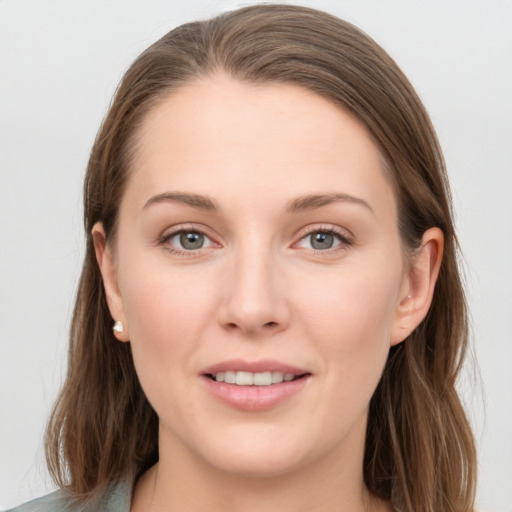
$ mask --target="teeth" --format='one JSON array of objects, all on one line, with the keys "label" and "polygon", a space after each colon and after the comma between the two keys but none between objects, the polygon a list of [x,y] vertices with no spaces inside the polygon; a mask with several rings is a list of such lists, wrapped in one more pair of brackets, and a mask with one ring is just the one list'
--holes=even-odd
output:
[{"label": "teeth", "polygon": [[257,386],[266,386],[293,380],[296,376],[291,373],[285,373],[277,371],[270,372],[270,371],[255,373],[243,371],[228,371],[224,372],[220,372],[212,376],[218,382],[224,382],[244,386],[256,385]]},{"label": "teeth", "polygon": [[263,386],[267,386],[272,384],[272,372],[268,371],[267,372],[259,373],[255,373],[253,377],[253,384],[256,385]]},{"label": "teeth", "polygon": [[271,376],[272,382],[273,384],[282,382],[283,380],[284,375],[282,372],[274,371]]},{"label": "teeth", "polygon": [[224,374],[224,381],[227,383],[234,384],[236,381],[236,372],[232,371],[226,371]]},{"label": "teeth", "polygon": [[249,372],[246,372],[240,371],[236,373],[236,379],[235,383],[238,385],[253,385],[253,374]]}]

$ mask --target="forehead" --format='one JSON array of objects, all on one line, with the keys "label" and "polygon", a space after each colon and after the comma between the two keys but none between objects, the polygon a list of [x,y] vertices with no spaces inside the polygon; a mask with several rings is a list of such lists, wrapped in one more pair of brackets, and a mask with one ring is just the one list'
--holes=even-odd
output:
[{"label": "forehead", "polygon": [[190,189],[194,192],[208,195],[213,192],[228,196],[243,196],[246,200],[261,193],[285,200],[311,192],[325,193],[341,187],[341,192],[386,199],[389,207],[394,207],[394,198],[384,171],[383,161],[377,148],[370,135],[360,122],[342,108],[315,93],[296,85],[277,83],[258,84],[242,82],[220,75],[190,83],[173,92],[159,103],[147,116],[136,136],[137,142],[130,180],[139,193],[149,195],[169,190]]},{"label": "forehead", "polygon": [[[357,119],[332,101],[312,91],[294,84],[269,82],[257,83],[235,80],[223,74],[194,81],[175,90],[160,102],[150,111],[136,137],[141,157],[148,156],[158,143],[158,136],[170,137],[185,150],[192,143],[205,145],[214,142],[209,152],[224,152],[227,146],[243,144],[247,149],[263,145],[267,151],[290,144],[294,145],[298,155],[301,149],[295,144],[301,139],[309,139],[320,145],[318,153],[334,143],[342,150],[345,140],[353,147],[357,143],[357,149],[373,152],[377,149],[367,131]],[[218,147],[220,133],[224,142],[223,147]]]}]

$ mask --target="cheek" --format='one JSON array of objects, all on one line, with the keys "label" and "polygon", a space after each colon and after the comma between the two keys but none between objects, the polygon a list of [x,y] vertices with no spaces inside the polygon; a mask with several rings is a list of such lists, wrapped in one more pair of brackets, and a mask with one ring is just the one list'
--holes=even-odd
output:
[{"label": "cheek", "polygon": [[[300,317],[304,319],[304,325],[312,331],[311,335],[320,342],[329,344],[329,349],[336,353],[358,353],[367,349],[372,350],[379,346],[389,349],[390,335],[397,303],[401,278],[400,269],[388,268],[385,273],[379,272],[379,266],[371,265],[362,269],[349,266],[332,272],[324,279],[312,279],[309,287],[298,294],[302,297]],[[327,282],[327,286],[320,287],[314,283]]]},{"label": "cheek", "polygon": [[177,271],[168,265],[152,262],[148,264],[133,260],[135,255],[124,262],[124,268],[131,269],[140,268],[142,272],[120,275],[120,286],[136,368],[142,383],[162,381],[161,384],[167,386],[171,383],[177,366],[188,374],[193,374],[194,352],[197,348],[206,323],[211,316],[213,309],[211,287],[213,283],[198,272]]},{"label": "cheek", "polygon": [[170,342],[179,343],[183,336],[181,330],[194,331],[201,318],[197,311],[207,307],[208,297],[207,288],[212,280],[208,278],[207,269],[199,269],[191,265],[176,266],[166,256],[164,249],[140,247],[128,241],[120,247],[119,274],[118,279],[124,308],[127,319],[131,337],[148,344],[153,338],[169,337],[170,332],[177,333]]},{"label": "cheek", "polygon": [[194,397],[192,392],[183,394],[183,388],[194,390],[193,384],[197,370],[197,355],[200,345],[201,334],[204,330],[206,321],[212,309],[210,296],[200,281],[157,266],[151,266],[146,269],[143,276],[130,276],[123,282],[124,286],[122,292],[135,367],[142,389],[160,418],[173,418],[172,422],[183,422],[187,424],[191,419]]},{"label": "cheek", "polygon": [[392,269],[388,268],[385,275],[378,271],[378,266],[373,265],[364,271],[347,268],[337,273],[332,273],[329,283],[328,291],[312,288],[303,303],[301,316],[309,338],[315,340],[316,349],[321,353],[327,385],[331,392],[326,396],[331,402],[327,409],[335,411],[334,418],[344,418],[350,409],[356,414],[363,413],[380,379],[390,349],[390,339],[401,276],[401,268]]},{"label": "cheek", "polygon": [[308,297],[308,307],[304,309],[305,320],[310,330],[309,337],[315,340],[316,349],[322,354],[323,367],[322,371],[325,377],[325,392],[316,412],[326,438],[334,438],[360,420],[366,417],[368,405],[381,377],[389,353],[391,328],[396,300],[396,288],[393,280],[382,279],[378,282],[370,274],[348,273],[342,278],[331,281],[330,294],[314,293]]}]

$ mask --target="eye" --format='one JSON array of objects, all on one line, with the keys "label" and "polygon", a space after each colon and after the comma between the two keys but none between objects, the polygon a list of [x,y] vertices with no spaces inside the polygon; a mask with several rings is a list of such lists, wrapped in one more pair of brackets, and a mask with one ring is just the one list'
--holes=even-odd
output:
[{"label": "eye", "polygon": [[305,236],[299,241],[298,246],[303,248],[310,249],[317,251],[323,251],[336,248],[342,245],[350,245],[350,242],[347,237],[331,229],[326,230],[322,229],[320,230],[316,230],[311,232]]},{"label": "eye", "polygon": [[212,246],[213,243],[208,236],[201,232],[196,230],[179,230],[168,235],[163,238],[163,243],[168,244],[171,250],[178,252],[187,251],[194,251]]}]

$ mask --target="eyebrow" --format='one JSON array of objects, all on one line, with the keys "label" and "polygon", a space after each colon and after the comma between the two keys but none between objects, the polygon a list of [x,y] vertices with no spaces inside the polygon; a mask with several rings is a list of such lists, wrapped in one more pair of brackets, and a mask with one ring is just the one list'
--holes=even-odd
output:
[{"label": "eyebrow", "polygon": [[153,196],[144,204],[144,209],[152,205],[153,204],[165,202],[175,202],[185,204],[193,207],[199,209],[212,212],[217,212],[221,210],[216,204],[214,200],[206,196],[197,194],[178,192],[167,192]]},{"label": "eyebrow", "polygon": [[[343,193],[330,193],[326,194],[318,194],[301,196],[288,202],[285,208],[285,213],[290,213],[316,209],[337,202],[346,202],[360,205],[364,207],[374,214],[374,210],[365,200]],[[196,194],[181,192],[166,192],[151,197],[144,205],[144,209],[154,204],[165,202],[175,202],[185,204],[201,210],[212,212],[219,212],[220,208],[213,199],[207,196]]]},{"label": "eyebrow", "polygon": [[346,202],[363,206],[373,214],[374,214],[373,208],[363,199],[342,193],[331,193],[325,194],[307,195],[299,197],[287,203],[285,211],[288,212],[292,212],[316,209],[336,202]]}]

